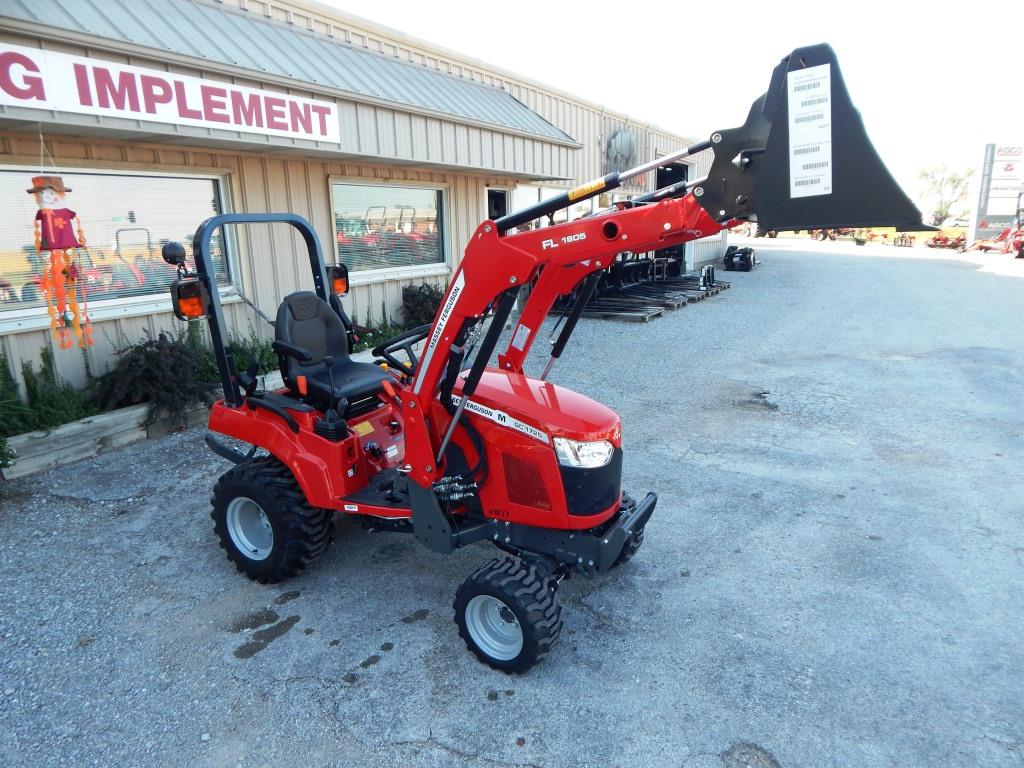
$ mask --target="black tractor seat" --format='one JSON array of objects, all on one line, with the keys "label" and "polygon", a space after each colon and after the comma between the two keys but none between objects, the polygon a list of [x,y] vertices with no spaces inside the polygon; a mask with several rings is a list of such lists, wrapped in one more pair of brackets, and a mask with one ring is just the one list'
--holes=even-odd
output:
[{"label": "black tractor seat", "polygon": [[[278,354],[281,373],[286,385],[295,394],[300,393],[296,377],[305,376],[307,393],[304,399],[324,410],[334,406],[344,398],[352,403],[375,395],[382,390],[382,383],[390,376],[385,370],[373,364],[355,362],[350,359],[347,332],[339,316],[330,305],[313,292],[303,291],[290,294],[283,301],[277,314],[275,350]],[[324,357],[332,357],[332,363],[329,368]]]}]

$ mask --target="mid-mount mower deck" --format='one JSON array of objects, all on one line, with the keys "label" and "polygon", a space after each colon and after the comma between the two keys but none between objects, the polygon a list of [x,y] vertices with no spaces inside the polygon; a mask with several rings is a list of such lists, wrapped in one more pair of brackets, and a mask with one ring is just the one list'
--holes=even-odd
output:
[{"label": "mid-mount mower deck", "polygon": [[[775,230],[877,225],[921,230],[920,216],[872,149],[828,45],[797,49],[775,69],[768,92],[755,102],[743,127],[714,133],[709,140],[622,173],[609,174],[520,212],[482,223],[474,232],[433,322],[408,332],[375,349],[380,365],[353,362],[348,355],[354,331],[338,297],[348,289],[345,266],[326,267],[319,240],[308,222],[293,214],[226,214],[200,224],[192,245],[196,271],[188,271],[184,247],[167,245],[164,256],[180,270],[171,290],[176,312],[183,320],[207,317],[224,393],[210,412],[208,445],[237,465],[222,476],[212,494],[214,529],[229,559],[251,579],[270,584],[294,576],[320,557],[329,545],[335,515],[354,517],[373,530],[410,533],[428,549],[444,554],[479,541],[490,541],[503,553],[470,575],[456,592],[454,605],[459,634],[483,663],[507,672],[523,672],[554,647],[562,629],[557,584],[572,573],[597,574],[623,564],[638,552],[657,500],[653,492],[635,500],[621,492],[622,434],[619,416],[606,406],[545,380],[560,356],[601,274],[621,251],[645,252],[707,237],[746,219]],[[255,368],[239,373],[225,343],[224,319],[211,265],[210,240],[224,224],[289,223],[305,238],[315,290],[286,296],[276,316],[274,345],[286,387],[276,392],[258,390]],[[666,187],[582,220],[515,234],[515,228],[707,148],[715,152],[707,178]],[[542,324],[558,297],[576,293],[540,377],[526,375],[523,364]],[[492,357],[522,287],[532,286],[506,347],[491,367]],[[215,436],[224,435],[252,444],[247,454],[229,447]]]}]

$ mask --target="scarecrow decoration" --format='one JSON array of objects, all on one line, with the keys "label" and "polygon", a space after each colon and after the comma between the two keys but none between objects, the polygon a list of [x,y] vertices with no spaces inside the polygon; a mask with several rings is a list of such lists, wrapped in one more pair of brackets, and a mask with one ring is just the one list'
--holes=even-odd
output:
[{"label": "scarecrow decoration", "polygon": [[88,317],[87,300],[84,280],[81,285],[81,305],[79,301],[79,279],[81,275],[75,250],[86,246],[83,230],[75,212],[61,205],[66,194],[73,190],[65,187],[61,176],[41,176],[32,177],[32,187],[26,191],[35,197],[38,207],[34,226],[36,251],[42,254],[48,251],[50,255],[48,266],[44,258],[41,263],[40,287],[50,315],[51,327],[60,347],[65,350],[73,345],[72,332],[81,349],[92,345],[91,324]]}]

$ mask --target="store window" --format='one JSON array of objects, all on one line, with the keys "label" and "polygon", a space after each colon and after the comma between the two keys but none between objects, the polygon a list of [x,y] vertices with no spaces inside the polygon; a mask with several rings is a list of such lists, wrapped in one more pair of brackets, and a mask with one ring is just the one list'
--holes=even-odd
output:
[{"label": "store window", "polygon": [[[204,177],[177,177],[94,172],[39,172],[31,169],[9,170],[0,170],[0,205],[5,213],[0,221],[0,313],[43,307],[40,273],[47,257],[36,252],[33,227],[38,209],[35,196],[28,193],[36,176],[58,176],[67,192],[52,208],[66,208],[75,213],[85,238],[85,246],[75,249],[80,276],[79,283],[91,308],[97,303],[150,296],[164,298],[176,271],[161,259],[161,247],[171,239],[190,245],[195,229],[205,219],[223,211],[219,179]],[[218,234],[210,247],[219,283],[228,283],[229,277],[226,255]]]},{"label": "store window", "polygon": [[430,188],[336,183],[332,185],[336,232],[336,244],[339,260],[355,271],[444,264],[442,190]]},{"label": "store window", "polygon": [[[546,216],[520,226],[516,230],[521,232],[576,220],[590,215],[597,210],[597,198],[591,198],[576,203],[566,208],[557,210],[550,216]],[[512,192],[512,211],[519,211],[543,201],[556,197],[564,193],[566,189],[560,188],[530,185],[519,185]]]}]

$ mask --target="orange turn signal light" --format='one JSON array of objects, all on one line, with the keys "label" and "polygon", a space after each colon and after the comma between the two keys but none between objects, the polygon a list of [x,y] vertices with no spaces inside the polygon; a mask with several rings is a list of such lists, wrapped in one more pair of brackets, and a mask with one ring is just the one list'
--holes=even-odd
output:
[{"label": "orange turn signal light", "polygon": [[347,294],[349,287],[349,277],[347,265],[342,264],[332,265],[327,267],[327,274],[333,293],[339,296]]},{"label": "orange turn signal light", "polygon": [[193,320],[203,318],[209,314],[210,300],[209,294],[203,282],[197,277],[185,277],[176,279],[171,285],[170,289],[174,314],[181,320]]},{"label": "orange turn signal light", "polygon": [[200,319],[204,314],[201,299],[197,297],[183,298],[179,300],[179,311],[189,319]]}]

